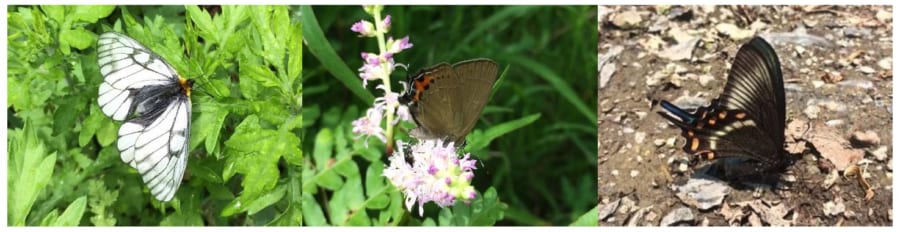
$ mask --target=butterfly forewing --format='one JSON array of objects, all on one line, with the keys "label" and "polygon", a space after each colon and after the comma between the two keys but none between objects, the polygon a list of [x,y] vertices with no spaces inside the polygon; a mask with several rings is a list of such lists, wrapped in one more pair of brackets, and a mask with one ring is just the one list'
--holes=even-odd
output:
[{"label": "butterfly forewing", "polygon": [[452,107],[454,99],[442,97],[447,95],[447,92],[451,92],[457,86],[449,86],[435,83],[442,83],[453,79],[452,67],[446,63],[442,63],[424,70],[418,75],[414,81],[414,85],[421,85],[425,91],[420,92],[417,100],[411,109],[413,117],[419,127],[413,132],[423,138],[443,138],[451,135],[451,129],[453,125],[449,123],[454,116]]},{"label": "butterfly forewing", "polygon": [[190,82],[180,78],[173,68],[161,58],[133,39],[121,34],[109,32],[101,35],[98,41],[98,61],[104,81],[99,87],[98,102],[103,112],[114,120],[125,121],[119,128],[117,146],[120,152],[120,158],[126,163],[138,170],[153,195],[160,201],[170,201],[179,187],[187,162],[191,112],[191,103],[189,97]]},{"label": "butterfly forewing", "polygon": [[725,89],[720,98],[723,105],[728,109],[741,110],[747,113],[758,123],[758,127],[765,131],[775,141],[784,141],[785,115],[785,100],[783,80],[779,60],[773,48],[766,42],[760,38],[755,38],[741,48],[738,53],[732,66]]}]

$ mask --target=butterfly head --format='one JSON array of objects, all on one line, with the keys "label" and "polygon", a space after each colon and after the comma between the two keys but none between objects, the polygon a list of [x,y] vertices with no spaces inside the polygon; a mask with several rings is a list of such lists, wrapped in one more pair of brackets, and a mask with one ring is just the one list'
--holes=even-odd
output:
[{"label": "butterfly head", "polygon": [[190,97],[192,88],[194,83],[194,80],[192,79],[187,79],[180,77],[178,77],[178,82],[184,90],[186,95],[189,97]]}]

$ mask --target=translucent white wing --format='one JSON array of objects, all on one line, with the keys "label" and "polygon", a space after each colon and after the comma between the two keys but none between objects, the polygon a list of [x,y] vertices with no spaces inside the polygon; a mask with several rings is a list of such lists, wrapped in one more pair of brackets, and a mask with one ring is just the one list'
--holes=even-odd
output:
[{"label": "translucent white wing", "polygon": [[160,113],[159,117],[151,118],[152,122],[145,118],[136,118],[125,123],[119,129],[118,147],[122,160],[138,170],[151,193],[160,201],[170,201],[179,187],[187,164],[191,109],[190,100],[185,96],[169,103],[163,111],[154,113]]},{"label": "translucent white wing", "polygon": [[178,81],[178,76],[174,69],[158,56],[136,41],[124,35],[112,32],[108,32],[101,35],[98,40],[98,60],[100,71],[104,78],[104,82],[100,85],[98,95],[98,102],[103,112],[110,117],[118,121],[124,120],[133,113],[132,104],[134,100],[135,90],[152,85],[167,85]]}]

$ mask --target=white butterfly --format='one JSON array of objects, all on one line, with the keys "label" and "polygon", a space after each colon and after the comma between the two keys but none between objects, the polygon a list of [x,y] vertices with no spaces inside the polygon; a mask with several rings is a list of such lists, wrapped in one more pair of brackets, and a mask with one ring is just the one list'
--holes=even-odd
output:
[{"label": "white butterfly", "polygon": [[108,32],[101,35],[98,40],[98,64],[105,81],[99,86],[98,101],[103,113],[117,121],[126,121],[119,127],[117,144],[122,160],[138,170],[151,193],[160,201],[171,201],[179,187],[187,164],[191,114],[190,92],[194,81],[181,78],[170,64],[135,40],[125,35],[113,32]]}]

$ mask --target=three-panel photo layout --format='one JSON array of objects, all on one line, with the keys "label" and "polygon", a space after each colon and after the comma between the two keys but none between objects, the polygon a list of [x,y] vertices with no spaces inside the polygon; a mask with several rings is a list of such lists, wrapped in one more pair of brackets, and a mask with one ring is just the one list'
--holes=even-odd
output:
[{"label": "three-panel photo layout", "polygon": [[893,8],[889,5],[641,5],[475,6],[453,5],[119,5],[8,5],[7,10],[6,70],[7,226],[269,226],[292,227],[349,226],[600,226],[604,227],[731,226],[893,226],[892,129]]}]

